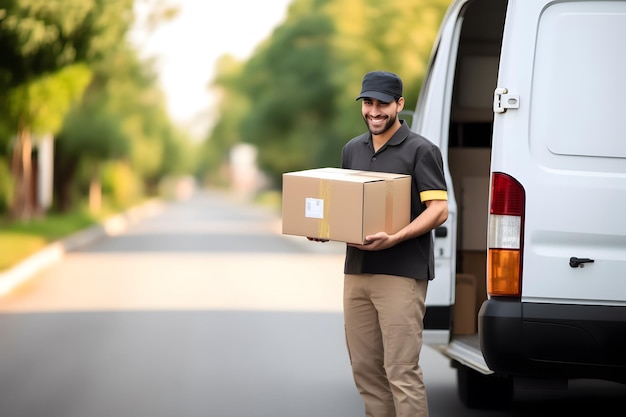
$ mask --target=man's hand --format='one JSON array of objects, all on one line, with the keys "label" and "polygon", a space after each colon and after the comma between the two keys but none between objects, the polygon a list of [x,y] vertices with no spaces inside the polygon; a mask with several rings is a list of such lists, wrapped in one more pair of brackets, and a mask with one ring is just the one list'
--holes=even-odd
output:
[{"label": "man's hand", "polygon": [[416,218],[408,225],[403,228],[399,231],[391,235],[384,232],[380,232],[366,236],[364,244],[349,244],[349,246],[368,251],[376,251],[390,248],[408,239],[412,239],[425,233],[430,233],[432,229],[444,223],[448,215],[447,200],[430,200],[425,202],[427,208]]},{"label": "man's hand", "polygon": [[391,247],[396,244],[393,236],[388,234],[384,232],[378,232],[377,234],[371,235],[366,236],[364,244],[348,244],[348,246],[354,247],[362,250],[371,251],[376,251],[386,249]]}]

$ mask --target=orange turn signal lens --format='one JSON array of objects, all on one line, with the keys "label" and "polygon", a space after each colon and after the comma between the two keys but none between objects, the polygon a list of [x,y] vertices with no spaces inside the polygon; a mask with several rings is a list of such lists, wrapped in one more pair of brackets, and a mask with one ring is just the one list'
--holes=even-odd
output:
[{"label": "orange turn signal lens", "polygon": [[497,296],[521,296],[521,277],[520,250],[502,249],[488,249],[488,267],[487,290],[490,295]]}]

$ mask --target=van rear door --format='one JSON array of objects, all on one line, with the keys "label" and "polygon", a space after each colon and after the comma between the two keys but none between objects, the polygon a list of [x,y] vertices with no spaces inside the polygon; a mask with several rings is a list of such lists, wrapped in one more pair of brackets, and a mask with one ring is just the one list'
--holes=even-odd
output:
[{"label": "van rear door", "polygon": [[522,242],[522,302],[624,305],[626,301],[626,142],[623,121],[626,114],[624,75],[626,71],[626,1],[565,1],[531,0],[510,3],[506,23],[515,22],[516,31],[505,32],[498,81],[500,96],[494,95],[494,127],[491,171],[509,174],[521,184],[525,192],[524,229]]},{"label": "van rear door", "polygon": [[424,320],[424,341],[428,344],[447,344],[450,337],[451,307],[454,303],[455,266],[456,256],[455,251],[457,223],[457,206],[451,181],[447,154],[448,132],[452,86],[450,81],[453,76],[460,33],[459,23],[460,13],[466,1],[458,1],[450,6],[440,26],[438,35],[434,45],[428,70],[426,74],[412,120],[412,130],[422,135],[440,147],[442,153],[448,189],[448,220],[440,227],[435,235],[435,265],[436,277],[429,285],[426,301],[426,314]]}]

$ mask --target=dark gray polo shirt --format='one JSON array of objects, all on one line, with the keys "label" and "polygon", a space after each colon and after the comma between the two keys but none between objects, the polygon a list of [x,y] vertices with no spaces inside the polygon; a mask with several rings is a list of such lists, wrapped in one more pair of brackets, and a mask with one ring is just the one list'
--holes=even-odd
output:
[{"label": "dark gray polo shirt", "polygon": [[[360,170],[406,174],[412,175],[411,196],[411,221],[426,209],[424,201],[433,200],[447,200],[447,191],[440,148],[423,137],[411,131],[402,120],[402,126],[378,152],[374,152],[371,133],[367,132],[349,141],[342,150],[342,168]],[[391,248],[379,251],[365,251],[347,246],[344,274],[382,274],[432,280],[434,276],[434,258],[432,233],[427,233],[416,238],[405,241]]]}]

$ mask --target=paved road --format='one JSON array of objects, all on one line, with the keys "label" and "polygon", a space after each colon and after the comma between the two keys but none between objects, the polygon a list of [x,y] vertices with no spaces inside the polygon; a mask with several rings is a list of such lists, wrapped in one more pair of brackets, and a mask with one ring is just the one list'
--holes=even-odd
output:
[{"label": "paved road", "polygon": [[174,204],[121,234],[72,253],[0,301],[0,417],[44,417],[273,416],[360,416],[360,402],[352,384],[344,346],[341,313],[341,268],[344,248],[338,244],[313,244],[302,238],[281,236],[276,214],[238,205],[218,194],[205,194],[186,202]]},{"label": "paved road", "polygon": [[[352,382],[343,340],[341,301],[343,246],[335,243],[313,244],[302,238],[281,236],[279,222],[273,213],[236,204],[219,194],[204,193],[186,202],[172,204],[123,233],[72,253],[0,301],[0,417],[21,417],[362,417],[362,406]],[[623,391],[608,385],[581,386],[568,394],[541,397],[523,396],[510,411],[476,411],[464,409],[456,397],[454,373],[442,356],[425,347],[422,357],[432,416],[527,416],[584,413],[610,415],[611,408],[623,408]]]}]

